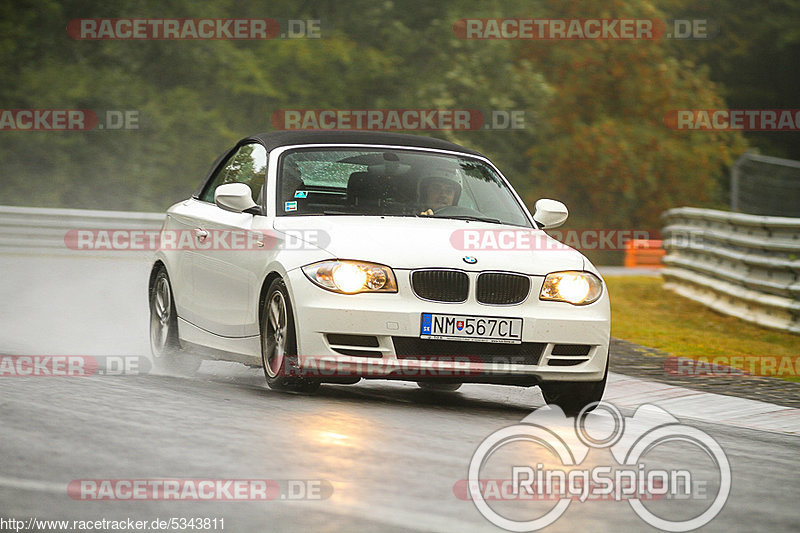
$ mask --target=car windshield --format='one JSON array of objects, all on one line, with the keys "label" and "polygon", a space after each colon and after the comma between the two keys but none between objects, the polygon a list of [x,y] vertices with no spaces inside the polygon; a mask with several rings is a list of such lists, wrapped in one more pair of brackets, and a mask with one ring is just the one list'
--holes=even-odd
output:
[{"label": "car windshield", "polygon": [[277,211],[279,216],[340,215],[399,216],[423,216],[481,221],[531,227],[526,215],[510,190],[492,168],[479,160],[466,157],[409,150],[375,149],[371,150],[334,148],[328,149],[294,149],[283,154],[278,168]]}]

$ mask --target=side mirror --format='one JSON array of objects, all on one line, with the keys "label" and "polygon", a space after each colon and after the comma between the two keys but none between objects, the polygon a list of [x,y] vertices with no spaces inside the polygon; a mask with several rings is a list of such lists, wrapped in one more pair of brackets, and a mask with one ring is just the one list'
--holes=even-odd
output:
[{"label": "side mirror", "polygon": [[568,208],[561,202],[550,199],[540,199],[535,202],[533,217],[535,222],[543,229],[549,229],[559,227],[565,222],[568,217]]},{"label": "side mirror", "polygon": [[214,196],[215,204],[221,208],[230,211],[239,213],[258,206],[253,200],[250,187],[242,183],[230,183],[218,186],[215,191]]}]

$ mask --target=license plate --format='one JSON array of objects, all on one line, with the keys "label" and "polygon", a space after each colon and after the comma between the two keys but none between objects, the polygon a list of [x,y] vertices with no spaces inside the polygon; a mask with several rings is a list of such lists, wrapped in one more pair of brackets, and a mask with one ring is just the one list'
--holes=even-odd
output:
[{"label": "license plate", "polygon": [[436,340],[454,340],[499,343],[522,343],[522,318],[492,317],[423,313],[421,320],[421,338]]}]

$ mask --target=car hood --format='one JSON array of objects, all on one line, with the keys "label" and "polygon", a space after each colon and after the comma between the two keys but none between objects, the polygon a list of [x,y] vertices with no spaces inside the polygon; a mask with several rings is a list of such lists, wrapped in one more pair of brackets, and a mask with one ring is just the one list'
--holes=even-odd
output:
[{"label": "car hood", "polygon": [[[581,254],[546,235],[543,231],[489,223],[438,218],[347,216],[309,216],[305,217],[280,217],[274,221],[274,230],[298,235],[337,258],[369,261],[386,265],[395,269],[440,268],[456,268],[464,270],[504,270],[536,275],[562,270],[579,270],[584,268],[584,259]],[[477,259],[473,265],[465,261],[465,257]]]}]

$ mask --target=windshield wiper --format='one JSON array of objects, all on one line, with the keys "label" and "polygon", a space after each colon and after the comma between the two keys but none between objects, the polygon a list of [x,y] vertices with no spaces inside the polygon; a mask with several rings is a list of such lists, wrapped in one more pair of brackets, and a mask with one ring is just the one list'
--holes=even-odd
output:
[{"label": "windshield wiper", "polygon": [[498,219],[486,217],[481,217],[469,215],[458,215],[440,216],[434,215],[430,218],[437,218],[454,219],[472,221],[478,221],[499,224],[505,224]]}]

